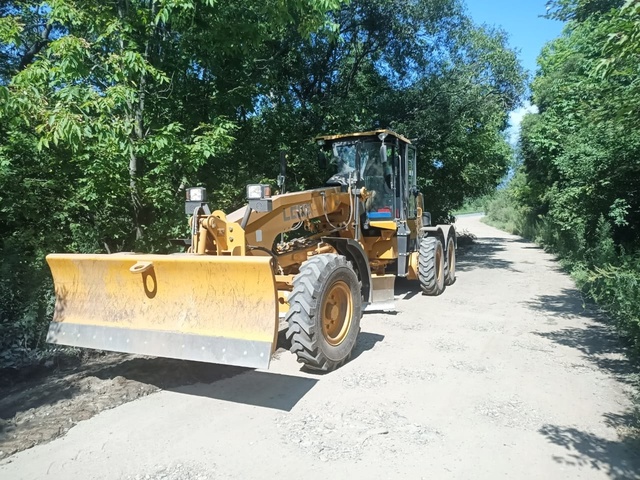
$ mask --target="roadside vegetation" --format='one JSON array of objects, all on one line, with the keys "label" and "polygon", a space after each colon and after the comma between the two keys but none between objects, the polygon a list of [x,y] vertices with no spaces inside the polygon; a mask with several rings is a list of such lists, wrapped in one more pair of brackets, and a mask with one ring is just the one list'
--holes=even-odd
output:
[{"label": "roadside vegetation", "polygon": [[468,199],[466,199],[461,207],[453,211],[453,216],[460,215],[476,213],[484,213],[486,208],[486,204],[494,197],[494,193],[483,195],[484,196]]},{"label": "roadside vegetation", "polygon": [[532,85],[532,102],[539,107],[539,113],[526,116],[523,122],[519,150],[519,169],[507,188],[498,192],[487,205],[487,223],[536,241],[560,257],[582,290],[615,318],[620,331],[640,353],[640,82],[640,1],[602,1],[561,0],[550,10],[550,16],[568,21],[562,37],[548,44],[539,57],[539,70]]},{"label": "roadside vegetation", "polygon": [[317,167],[313,136],[388,127],[412,139],[418,148],[420,184],[435,220],[445,219],[467,199],[492,191],[508,169],[512,152],[503,135],[509,112],[520,104],[525,88],[525,75],[503,31],[473,24],[460,0],[273,0],[220,2],[213,0],[49,0],[8,0],[0,4],[0,322],[0,359],[7,364],[44,345],[44,333],[53,308],[53,288],[44,256],[51,252],[165,252],[170,248],[167,239],[185,234],[184,188],[197,185],[206,186],[213,206],[229,211],[243,204],[246,183],[276,183],[279,150],[289,151],[289,190],[320,186],[329,176]]}]

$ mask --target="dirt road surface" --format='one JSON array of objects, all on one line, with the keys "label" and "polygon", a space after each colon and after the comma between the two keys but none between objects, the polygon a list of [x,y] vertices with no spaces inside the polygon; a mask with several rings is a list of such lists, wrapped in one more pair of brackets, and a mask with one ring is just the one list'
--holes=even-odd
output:
[{"label": "dirt road surface", "polygon": [[268,371],[234,370],[212,383],[195,383],[191,380],[103,412],[76,425],[62,437],[11,456],[0,463],[0,479],[256,479],[260,478],[477,479],[629,479],[640,478],[640,447],[633,437],[631,368],[622,355],[616,335],[583,300],[570,279],[560,271],[555,260],[534,245],[484,225],[475,217],[460,218],[458,227],[477,234],[477,243],[459,256],[458,281],[437,298],[422,297],[409,282],[399,285],[398,314],[366,314],[354,359],[338,371],[322,376],[302,373],[292,354],[282,352]]}]

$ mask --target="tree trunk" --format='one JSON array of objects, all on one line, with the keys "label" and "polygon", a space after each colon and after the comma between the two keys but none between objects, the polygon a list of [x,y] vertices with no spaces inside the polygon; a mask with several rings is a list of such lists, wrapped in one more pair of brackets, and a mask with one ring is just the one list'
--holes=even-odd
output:
[{"label": "tree trunk", "polygon": [[[129,182],[135,239],[140,240],[143,236],[143,232],[142,228],[144,223],[143,214],[143,207],[142,196],[139,189],[138,180],[141,170],[142,159],[136,155],[135,146],[145,139],[144,118],[146,87],[146,75],[143,71],[140,76],[138,87],[138,99],[137,103],[128,102],[127,107],[129,114],[133,119],[134,128],[132,134],[129,139],[130,146],[129,159]],[[121,0],[118,5],[118,12],[120,18],[124,25],[125,19],[125,4],[127,0]],[[156,2],[151,0],[149,6],[151,13],[151,19],[155,18],[156,10]],[[144,59],[148,60],[150,44],[149,35],[145,43]],[[124,52],[124,43],[121,36],[120,41],[121,52]]]}]

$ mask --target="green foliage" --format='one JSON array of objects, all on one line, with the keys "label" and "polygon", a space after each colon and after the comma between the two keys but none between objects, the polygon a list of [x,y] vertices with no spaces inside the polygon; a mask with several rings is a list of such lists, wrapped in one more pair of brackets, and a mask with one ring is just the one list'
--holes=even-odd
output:
[{"label": "green foliage", "polygon": [[501,190],[495,194],[493,198],[487,203],[485,211],[486,215],[483,221],[502,230],[518,235],[524,235],[519,226],[521,220],[521,216],[514,203],[510,192],[506,190]]},{"label": "green foliage", "polygon": [[[378,0],[373,1],[353,1],[333,13],[336,23],[340,25],[337,37],[333,32],[321,32],[309,42],[293,36],[283,57],[277,52],[270,56],[275,59],[268,68],[279,81],[264,100],[261,114],[241,123],[243,144],[238,150],[242,158],[265,155],[275,159],[279,148],[286,147],[291,151],[292,165],[298,174],[294,183],[301,188],[322,184],[327,175],[317,171],[309,161],[313,156],[304,140],[321,133],[335,133],[380,127],[390,127],[415,140],[418,151],[419,182],[435,219],[444,219],[467,198],[484,195],[492,191],[506,173],[513,153],[500,132],[507,126],[508,112],[517,105],[524,90],[524,75],[514,52],[508,48],[503,32],[473,26],[457,2],[419,0],[408,2]],[[278,167],[275,163],[262,166],[261,177],[274,178]]]},{"label": "green foliage", "polygon": [[518,199],[515,186],[515,181],[507,189],[497,192],[493,199],[487,203],[485,222],[493,226],[535,241],[561,257],[563,266],[571,273],[579,288],[613,316],[622,335],[628,338],[633,348],[640,352],[640,257],[639,253],[629,254],[619,248],[614,241],[612,224],[601,215],[593,239],[587,247],[584,237],[584,232],[568,232],[558,229],[557,225],[544,216],[537,217]]},{"label": "green foliage", "polygon": [[486,211],[488,203],[493,200],[496,195],[495,193],[491,193],[493,194],[483,195],[484,196],[468,199],[466,199],[461,207],[452,212],[452,216],[475,213],[483,213]]},{"label": "green foliage", "polygon": [[485,204],[485,218],[482,220],[491,225],[516,235],[520,235],[526,238],[536,238],[539,226],[539,221],[529,207],[525,206],[520,203],[519,198],[526,187],[526,178],[521,169],[519,169],[512,178],[507,187],[499,190],[489,197]]},{"label": "green foliage", "polygon": [[547,18],[565,21],[571,20],[577,22],[583,21],[594,15],[605,12],[617,7],[621,6],[624,0],[548,0],[547,5],[548,9]]},{"label": "green foliage", "polygon": [[63,193],[65,189],[67,168],[53,169],[44,155],[36,151],[34,138],[19,131],[8,132],[0,127],[0,133],[8,140],[0,146],[0,230],[2,234],[0,245],[0,344],[3,350],[12,352],[12,356],[44,344],[42,322],[51,314],[52,286],[44,259],[45,254],[71,240],[65,233],[62,225],[68,220],[67,216],[72,209],[64,205]]},{"label": "green foliage", "polygon": [[[220,85],[221,80],[247,81],[248,96],[235,100],[234,109],[251,99],[261,78],[233,78],[234,73],[261,59],[264,42],[280,41],[284,31],[292,25],[303,35],[329,24],[325,11],[338,6],[338,2],[282,1],[257,2],[248,0],[221,7],[216,1],[159,1],[125,0],[114,2],[52,0],[44,4],[23,0],[0,5],[0,219],[2,267],[0,276],[0,348],[33,348],[43,345],[43,328],[52,313],[52,286],[44,258],[50,252],[112,252],[124,250],[167,251],[169,238],[183,235],[186,225],[182,203],[183,187],[197,183],[202,170],[213,170],[233,145],[237,121],[220,105],[218,91],[229,92],[239,85]],[[224,78],[219,68],[227,62],[236,65]],[[235,192],[239,184],[219,176]]]},{"label": "green foliage", "polygon": [[539,72],[532,85],[533,100],[540,112],[524,117],[520,149],[520,173],[501,197],[489,205],[488,220],[539,242],[547,249],[558,254],[584,290],[614,315],[623,333],[629,336],[636,346],[640,346],[638,287],[640,279],[640,265],[638,258],[640,235],[640,155],[640,92],[637,81],[640,62],[640,2],[563,0],[554,3],[550,15],[569,20],[563,36],[547,45],[539,58]]},{"label": "green foliage", "polygon": [[608,311],[612,313],[622,334],[629,338],[636,350],[640,350],[640,319],[638,309],[640,298],[640,256],[622,255],[614,266],[610,264],[603,267],[598,267],[588,273],[580,283],[581,287]]}]

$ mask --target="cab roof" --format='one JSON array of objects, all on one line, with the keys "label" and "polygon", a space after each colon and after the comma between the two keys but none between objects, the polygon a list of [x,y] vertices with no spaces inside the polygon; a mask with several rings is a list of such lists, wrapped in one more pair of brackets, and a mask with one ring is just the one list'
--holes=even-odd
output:
[{"label": "cab roof", "polygon": [[385,133],[389,136],[396,138],[402,142],[409,144],[411,144],[410,140],[405,137],[390,130],[386,129],[380,129],[371,131],[354,133],[333,135],[322,136],[316,137],[316,140],[334,141],[357,137],[370,137],[374,136],[377,137],[380,133]]}]

